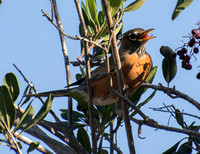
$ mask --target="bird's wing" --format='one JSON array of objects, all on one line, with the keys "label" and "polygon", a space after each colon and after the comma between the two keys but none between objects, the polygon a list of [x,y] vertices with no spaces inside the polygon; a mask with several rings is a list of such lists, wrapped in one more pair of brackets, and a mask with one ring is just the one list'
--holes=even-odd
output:
[{"label": "bird's wing", "polygon": [[70,96],[69,95],[68,93],[71,91],[74,91],[72,90],[76,88],[72,88],[70,89],[56,90],[52,91],[42,92],[43,93],[30,94],[24,95],[27,97],[48,97],[50,93],[54,95],[56,97]]},{"label": "bird's wing", "polygon": [[[101,64],[101,65],[91,72],[91,82],[95,81],[104,77],[107,76],[108,72],[107,71],[107,65],[106,61]],[[109,58],[110,72],[114,72],[115,71],[115,67],[114,62],[112,56]],[[87,84],[87,81],[86,80],[82,80],[84,81],[80,84],[83,85]],[[84,77],[85,79],[87,78],[85,77]]]}]

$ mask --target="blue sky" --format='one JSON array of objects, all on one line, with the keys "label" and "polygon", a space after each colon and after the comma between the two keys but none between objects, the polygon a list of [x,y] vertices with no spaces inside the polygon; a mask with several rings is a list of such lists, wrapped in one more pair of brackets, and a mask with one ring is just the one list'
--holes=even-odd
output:
[{"label": "blue sky", "polygon": [[[0,51],[1,55],[0,66],[0,80],[2,81],[5,74],[9,72],[14,72],[17,76],[22,94],[26,84],[22,78],[12,65],[14,63],[18,66],[29,80],[32,81],[36,88],[39,92],[63,88],[66,84],[66,80],[64,66],[64,62],[58,32],[45,17],[42,16],[41,9],[50,15],[50,5],[49,1],[27,1],[23,0],[19,1],[12,1],[8,0],[3,2],[0,8]],[[174,49],[183,45],[181,40],[189,41],[184,36],[191,32],[192,28],[198,28],[195,24],[200,18],[200,6],[198,1],[194,1],[187,9],[183,11],[175,21],[171,21],[171,16],[177,1],[170,0],[164,1],[150,0],[152,1],[146,1],[140,9],[134,12],[126,13],[123,18],[124,23],[123,28],[124,32],[131,29],[140,27],[146,29],[153,28],[156,30],[151,33],[157,37],[147,43],[147,52],[151,55],[154,66],[158,66],[158,71],[154,80],[154,84],[162,83],[163,85],[167,85],[162,75],[161,64],[163,58],[159,50],[162,45],[167,45]],[[139,139],[137,136],[137,125],[132,124],[133,131],[136,148],[137,153],[161,153],[185,136],[180,134],[157,130],[144,126],[142,135],[147,139]],[[175,85],[177,89],[189,95],[199,102],[199,93],[200,81],[196,79],[196,74],[200,69],[196,67],[199,65],[199,57],[197,54],[197,61],[192,60],[193,68],[191,71],[183,70],[180,66],[181,61],[177,60],[178,70],[176,77],[170,84],[170,86]],[[167,124],[169,116],[165,113],[154,112],[148,107],[162,107],[164,102],[166,105],[173,104],[182,111],[199,115],[199,112],[187,102],[181,99],[171,99],[160,91],[156,95],[151,102],[141,109],[150,117],[153,118],[162,124]],[[65,32],[72,36],[79,35],[78,30],[78,26],[79,22],[74,3],[73,1],[67,1],[61,0],[58,5]],[[70,60],[76,60],[76,57],[80,56],[80,42],[68,39],[66,39]],[[124,132],[124,126],[118,133],[118,143],[124,153],[128,153],[128,146]],[[59,108],[67,108],[66,99],[62,98],[54,100],[53,108],[59,116]],[[71,67],[72,75],[72,80],[75,81],[75,74],[79,72],[79,68]],[[9,150],[9,148],[1,146],[1,150],[6,152],[15,153]],[[42,105],[36,100],[33,107],[38,108]],[[171,119],[170,126],[177,126],[175,120]],[[152,91],[150,89],[144,97],[149,95]],[[52,120],[51,115],[46,118]],[[189,118],[185,117],[188,121],[192,122]],[[132,1],[128,0],[129,4]]]}]

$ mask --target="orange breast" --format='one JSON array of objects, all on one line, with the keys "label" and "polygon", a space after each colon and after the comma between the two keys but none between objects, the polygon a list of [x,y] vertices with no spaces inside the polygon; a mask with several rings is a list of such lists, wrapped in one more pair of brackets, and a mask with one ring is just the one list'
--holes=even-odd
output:
[{"label": "orange breast", "polygon": [[152,64],[151,58],[148,54],[144,54],[140,59],[136,53],[133,54],[128,56],[125,56],[123,61],[122,62],[122,67],[124,79],[124,83],[128,90],[130,94],[128,95],[132,95],[133,92],[139,87],[142,82],[144,82],[150,71]]},{"label": "orange breast", "polygon": [[[137,55],[138,54],[131,54],[133,55],[125,56],[123,61],[121,62],[124,80],[124,83],[128,93],[127,95],[129,96],[133,94],[133,93],[147,77],[151,68],[152,63],[151,60],[150,56],[147,54],[139,58]],[[92,82],[92,86],[93,96],[97,98],[101,98],[101,100],[103,100],[110,95],[110,93],[108,89],[109,83],[108,85],[108,80],[107,76],[105,77],[100,79],[96,81]],[[118,88],[118,83],[116,73],[111,74],[111,75],[113,83],[113,87],[116,91]],[[116,96],[112,96],[113,99],[117,99],[117,97]]]}]

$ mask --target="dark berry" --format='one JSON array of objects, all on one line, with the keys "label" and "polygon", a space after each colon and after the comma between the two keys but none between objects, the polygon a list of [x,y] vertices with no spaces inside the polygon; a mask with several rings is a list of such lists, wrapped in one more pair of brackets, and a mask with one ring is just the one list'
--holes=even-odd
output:
[{"label": "dark berry", "polygon": [[179,58],[182,60],[186,57],[185,56],[184,54],[181,54]]},{"label": "dark berry", "polygon": [[177,56],[178,54],[180,56],[182,53],[181,49],[180,51],[179,49],[177,52]]},{"label": "dark berry", "polygon": [[187,49],[186,48],[182,48],[181,50],[183,54],[187,53]]},{"label": "dark berry", "polygon": [[186,67],[186,63],[183,59],[182,64],[182,68],[185,68]]},{"label": "dark berry", "polygon": [[194,38],[192,38],[188,43],[189,48],[190,47],[193,47],[195,43],[196,42]]},{"label": "dark berry", "polygon": [[188,63],[187,62],[184,68],[187,70],[191,70],[192,69],[192,65]]},{"label": "dark berry", "polygon": [[174,52],[172,52],[171,55],[174,60],[176,57],[176,53]]},{"label": "dark berry", "polygon": [[197,34],[197,30],[195,29],[194,29],[191,31],[192,35],[196,35]]},{"label": "dark berry", "polygon": [[184,61],[188,63],[189,63],[190,59],[190,57],[191,56],[187,55],[184,57]]},{"label": "dark berry", "polygon": [[196,76],[197,79],[200,79],[200,71]]},{"label": "dark berry", "polygon": [[193,52],[197,54],[199,51],[199,50],[196,46],[193,50]]},{"label": "dark berry", "polygon": [[200,39],[200,33],[197,33],[195,36],[196,39]]}]

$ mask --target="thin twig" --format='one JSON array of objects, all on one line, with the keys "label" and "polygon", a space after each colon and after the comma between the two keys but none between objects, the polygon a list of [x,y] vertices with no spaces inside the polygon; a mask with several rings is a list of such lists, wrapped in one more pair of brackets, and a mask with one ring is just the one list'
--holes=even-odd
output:
[{"label": "thin twig", "polygon": [[105,52],[107,49],[98,44],[98,43],[88,39],[80,36],[76,36],[74,37],[67,34],[59,28],[56,24],[57,23],[54,23],[47,13],[46,13],[42,10],[43,15],[56,27],[59,31],[63,33],[63,35],[64,35],[68,38],[75,40],[82,40],[89,43],[93,44],[98,47],[104,50]]},{"label": "thin twig", "polygon": [[[150,107],[148,108],[154,110],[152,111],[157,111],[169,113],[169,112],[168,110],[165,110],[161,108],[154,108]],[[195,115],[183,112],[180,113],[184,115],[185,115],[196,118],[200,120],[200,117]],[[176,112],[174,111],[170,111],[170,112],[174,113]],[[168,107],[168,106],[167,105],[167,107]]]},{"label": "thin twig", "polygon": [[[175,88],[170,88],[162,86],[162,87],[160,86],[148,83],[142,83],[141,87],[142,86],[154,89],[156,89],[160,91],[163,91],[164,93],[171,92],[169,93],[177,96],[174,98],[179,98],[178,97],[186,100],[196,107],[199,111],[200,109],[200,103],[189,96],[179,91],[174,89]],[[175,97],[171,97],[173,98]]]},{"label": "thin twig", "polygon": [[[72,132],[70,131],[69,130],[67,126],[62,124],[62,122],[60,122],[54,123],[43,120],[37,124],[43,127],[51,133],[60,139],[64,142],[68,144],[70,147],[60,142],[55,139],[50,137],[44,132],[36,125],[33,126],[27,130],[25,132],[41,140],[45,143],[52,149],[57,153],[65,151],[65,152],[70,153],[74,153],[75,150],[77,153],[81,153],[83,154],[87,153],[83,147],[77,140]],[[16,107],[18,117],[21,118],[25,111],[21,108],[16,105],[15,104],[15,109]]]},{"label": "thin twig", "polygon": [[13,135],[11,131],[8,127],[6,123],[5,122],[1,116],[0,119],[1,122],[5,128],[7,132],[12,139],[15,147],[13,147],[16,151],[18,154],[22,154],[22,153]]},{"label": "thin twig", "polygon": [[[21,75],[23,78],[27,83],[34,91],[36,93],[38,93],[35,87],[33,86],[35,85],[30,84],[32,83],[28,81],[28,80],[19,68],[14,64],[13,63],[14,66]],[[60,120],[52,110],[50,110],[51,115],[53,116],[56,121],[60,121]],[[40,101],[44,104],[46,102],[40,97],[38,97]]]},{"label": "thin twig", "polygon": [[[70,85],[71,83],[71,75],[69,61],[69,57],[68,55],[66,43],[64,34],[61,32],[63,32],[63,28],[61,20],[58,9],[56,0],[51,0],[52,4],[52,9],[53,7],[52,14],[56,13],[55,14],[55,18],[57,23],[57,27],[58,26],[60,30],[59,31],[60,39],[62,48],[62,52],[64,57],[65,66],[66,76],[67,85]],[[68,125],[71,131],[73,130],[72,112],[73,111],[72,107],[73,108],[72,102],[72,98],[70,97],[68,97]],[[53,18],[52,16],[52,20],[53,22]],[[68,88],[70,88],[69,86]]]},{"label": "thin twig", "polygon": [[114,144],[113,137],[113,124],[111,122],[110,127],[110,154],[113,154],[114,152],[113,148]]},{"label": "thin twig", "polygon": [[145,125],[155,128],[169,131],[174,132],[176,132],[186,134],[190,136],[192,135],[200,137],[200,133],[195,131],[185,129],[181,129],[173,127],[166,126],[162,125],[160,125],[155,121],[150,119],[146,121],[144,120],[139,120],[135,118],[131,117],[130,118],[131,120],[136,123],[140,125]]},{"label": "thin twig", "polygon": [[[95,124],[93,111],[92,109],[93,107],[91,85],[91,81],[90,64],[88,55],[89,53],[89,47],[88,42],[84,42],[85,57],[86,67],[86,71],[87,85],[87,89],[89,101],[88,103],[89,113],[89,120],[91,129],[92,137],[92,143],[93,147],[92,149],[94,154],[98,153],[97,152],[97,141],[95,131],[96,133]],[[87,35],[87,30],[83,16],[82,12],[80,7],[79,0],[74,0],[77,10],[79,18],[83,31],[84,37],[86,38],[88,34]]]},{"label": "thin twig", "polygon": [[[15,132],[14,135],[16,137],[23,142],[29,145],[33,142],[33,141],[26,137],[21,134],[20,134],[17,132]],[[36,149],[41,152],[44,153],[49,154],[53,154],[53,152],[52,152],[40,145],[38,145],[38,147]]]},{"label": "thin twig", "polygon": [[[119,147],[118,148],[117,144],[113,144],[113,148],[117,153],[118,154],[123,154],[123,153]],[[108,135],[105,135],[105,139],[110,142],[111,142],[111,140]]]},{"label": "thin twig", "polygon": [[[112,49],[112,54],[115,66],[116,66],[116,70],[118,81],[119,88],[121,95],[124,89],[123,76],[122,72],[120,59],[118,51],[117,43],[115,35],[115,33],[113,33],[113,26],[112,17],[110,12],[109,7],[107,0],[102,0],[103,10],[105,14],[108,28],[110,36],[112,36],[112,41],[111,45]],[[127,104],[125,103],[118,102],[117,107],[118,105],[121,109],[121,103],[123,107],[123,115],[124,117],[126,130],[128,142],[129,148],[130,153],[135,153],[135,150],[133,138],[132,131],[130,123],[129,114],[127,106]]]}]

